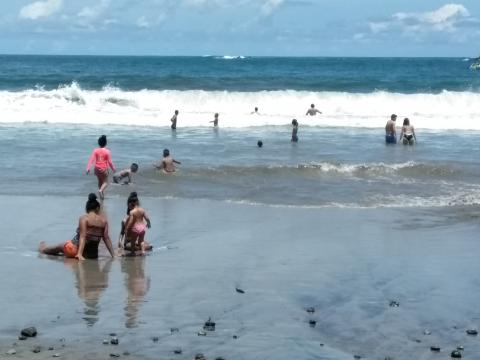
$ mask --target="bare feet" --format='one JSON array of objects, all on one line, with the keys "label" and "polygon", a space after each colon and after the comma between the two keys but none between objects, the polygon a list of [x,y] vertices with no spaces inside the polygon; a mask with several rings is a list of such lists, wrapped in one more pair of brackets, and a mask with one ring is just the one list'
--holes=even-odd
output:
[{"label": "bare feet", "polygon": [[40,253],[44,253],[44,251],[46,247],[46,245],[44,241],[41,241],[39,245],[38,250]]},{"label": "bare feet", "polygon": [[104,194],[103,191],[99,190],[98,192],[99,196],[99,197],[103,202],[104,198]]}]

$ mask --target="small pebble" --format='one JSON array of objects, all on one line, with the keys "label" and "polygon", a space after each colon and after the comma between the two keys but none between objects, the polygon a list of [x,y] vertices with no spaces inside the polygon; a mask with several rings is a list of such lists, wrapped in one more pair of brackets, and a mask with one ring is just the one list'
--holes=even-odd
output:
[{"label": "small pebble", "polygon": [[12,355],[16,354],[16,350],[15,349],[11,349],[7,351],[6,354],[8,355]]},{"label": "small pebble", "polygon": [[441,350],[440,346],[432,346],[431,345],[430,350],[434,352],[439,352]]},{"label": "small pebble", "polygon": [[207,331],[215,331],[215,326],[216,326],[215,322],[212,321],[210,317],[204,324],[203,329]]},{"label": "small pebble", "polygon": [[457,346],[457,350],[462,351],[464,350],[464,347],[462,346]]},{"label": "small pebble", "polygon": [[113,345],[118,345],[119,343],[119,342],[118,338],[114,337],[110,340],[110,343]]},{"label": "small pebble", "polygon": [[197,353],[195,356],[195,360],[206,360],[205,356],[201,353]]},{"label": "small pebble", "polygon": [[307,309],[306,307],[306,312],[309,313],[313,313],[315,312],[315,308],[313,307],[308,307]]},{"label": "small pebble", "polygon": [[466,333],[469,335],[473,335],[474,336],[478,335],[478,331],[475,329],[468,329],[467,331],[466,329]]},{"label": "small pebble", "polygon": [[462,357],[461,353],[457,350],[455,350],[451,352],[451,357],[454,358],[460,358]]},{"label": "small pebble", "polygon": [[110,353],[110,357],[115,357],[116,358],[120,357],[120,354],[118,353]]},{"label": "small pebble", "polygon": [[22,340],[22,341],[27,339],[27,337],[23,335],[21,335],[17,338],[20,340]]},{"label": "small pebble", "polygon": [[237,293],[244,294],[245,292],[245,291],[237,287],[235,289]]},{"label": "small pebble", "polygon": [[415,342],[419,343],[423,342],[419,339],[415,339]]},{"label": "small pebble", "polygon": [[363,357],[359,355],[355,355],[353,356],[355,360],[356,358],[357,360],[362,358]]},{"label": "small pebble", "polygon": [[325,345],[322,343],[320,343],[320,346],[323,347]]},{"label": "small pebble", "polygon": [[59,353],[58,353],[56,353],[51,356],[56,358],[61,356],[60,355]]},{"label": "small pebble", "polygon": [[399,307],[400,305],[398,301],[392,300],[391,302],[390,300],[389,306],[392,307]]},{"label": "small pebble", "polygon": [[105,339],[102,341],[102,344],[107,345],[109,344],[109,340]]},{"label": "small pebble", "polygon": [[238,339],[238,336],[237,335],[233,335],[232,338],[234,339]]},{"label": "small pebble", "polygon": [[159,341],[159,337],[155,336],[151,338],[154,343],[155,341],[155,343]]},{"label": "small pebble", "polygon": [[309,324],[311,328],[312,326],[312,328],[316,326],[316,321],[314,320],[309,320]]},{"label": "small pebble", "polygon": [[116,333],[110,333],[109,336],[114,337],[118,336],[117,335]]},{"label": "small pebble", "polygon": [[51,345],[48,349],[49,351],[53,351],[54,349],[53,345],[52,347]]},{"label": "small pebble", "polygon": [[426,330],[424,330],[423,334],[426,335],[431,335],[431,330],[430,332],[427,328]]},{"label": "small pebble", "polygon": [[199,336],[206,336],[207,335],[205,331],[200,331],[196,334]]},{"label": "small pebble", "polygon": [[215,360],[226,360],[222,357],[216,357]]},{"label": "small pebble", "polygon": [[178,354],[176,355],[182,354],[182,349],[178,348],[179,349],[175,349],[173,350],[174,354]]},{"label": "small pebble", "polygon": [[170,330],[171,334],[176,333],[180,332],[179,331],[179,329],[174,327],[170,328]]},{"label": "small pebble", "polygon": [[37,353],[41,352],[41,347],[39,346],[35,346],[33,350],[32,351],[33,353]]},{"label": "small pebble", "polygon": [[128,356],[131,354],[127,351],[124,351],[123,354],[124,356]]},{"label": "small pebble", "polygon": [[29,327],[21,330],[21,335],[28,337],[35,337],[37,334],[37,329],[34,327]]}]

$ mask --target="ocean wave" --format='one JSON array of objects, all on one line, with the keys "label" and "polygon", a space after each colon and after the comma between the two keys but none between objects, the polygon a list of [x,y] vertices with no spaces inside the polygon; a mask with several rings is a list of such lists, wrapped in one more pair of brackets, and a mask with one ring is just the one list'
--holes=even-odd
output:
[{"label": "ocean wave", "polygon": [[[75,82],[52,90],[45,90],[40,86],[24,91],[0,91],[0,106],[2,110],[2,122],[31,122],[108,124],[158,126],[169,126],[174,109],[180,110],[178,127],[207,127],[217,111],[220,115],[220,127],[228,127],[277,126],[290,124],[292,118],[298,119],[301,126],[329,126],[379,128],[384,126],[391,113],[397,113],[399,118],[409,117],[417,128],[432,129],[467,129],[480,130],[480,106],[480,93],[472,92],[456,92],[444,91],[438,94],[402,94],[379,91],[368,93],[316,92],[285,90],[279,91],[241,92],[189,90],[152,90],[126,91],[108,84],[100,90],[85,90]],[[308,117],[304,114],[311,103],[315,104],[324,113],[313,117]],[[259,114],[251,114],[255,107],[259,107]]]}]

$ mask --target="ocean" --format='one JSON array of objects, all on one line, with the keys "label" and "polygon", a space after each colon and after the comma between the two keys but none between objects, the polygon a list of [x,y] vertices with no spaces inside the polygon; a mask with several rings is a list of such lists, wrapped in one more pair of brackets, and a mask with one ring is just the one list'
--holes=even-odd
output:
[{"label": "ocean", "polygon": [[[0,326],[0,353],[16,347],[19,358],[29,358],[31,342],[13,345],[21,327],[35,324],[40,330],[38,343],[45,348],[51,345],[75,359],[106,358],[112,352],[128,351],[138,359],[170,358],[179,347],[187,359],[202,351],[208,358],[257,359],[352,359],[354,354],[365,358],[434,359],[430,346],[439,345],[448,353],[462,344],[466,357],[480,354],[479,343],[464,330],[480,327],[477,303],[480,199],[480,73],[470,70],[471,58],[292,58],[229,56],[176,57],[0,56],[0,198],[3,203],[0,248],[0,271],[6,275],[0,282],[0,305],[9,309]],[[36,248],[41,239],[53,245],[72,236],[89,193],[98,190],[95,177],[84,175],[87,161],[101,134],[106,134],[116,168],[123,169],[135,161],[140,167],[132,185],[109,185],[104,206],[115,245],[128,194],[136,190],[153,223],[146,237],[156,248],[149,257],[79,262],[39,256]],[[415,127],[418,143],[414,146],[386,145],[384,125],[392,113],[398,114],[398,127],[407,116]],[[171,177],[153,169],[166,147],[181,164]],[[209,316],[218,323],[216,332],[197,336]],[[120,338],[120,347],[101,345],[112,331]],[[291,143],[292,118],[299,120],[298,143]],[[170,130],[170,117],[179,109],[177,131]],[[305,116],[312,102],[323,114]],[[219,128],[211,127],[215,112],[219,114]],[[316,309],[314,315],[305,311],[309,306]],[[45,350],[38,356],[51,357]]]}]

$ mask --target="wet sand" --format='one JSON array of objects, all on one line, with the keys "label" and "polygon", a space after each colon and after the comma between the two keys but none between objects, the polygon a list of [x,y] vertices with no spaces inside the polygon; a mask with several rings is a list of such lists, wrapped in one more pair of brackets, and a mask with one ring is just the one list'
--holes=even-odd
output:
[{"label": "wet sand", "polygon": [[[458,345],[464,346],[463,357],[474,359],[480,352],[479,337],[465,335],[465,329],[480,327],[478,303],[480,264],[478,260],[478,209],[472,208],[454,216],[441,210],[335,209],[253,206],[197,200],[140,199],[152,218],[152,229],[147,235],[156,249],[148,257],[79,262],[37,255],[36,249],[40,240],[54,243],[69,239],[86,202],[83,197],[20,197],[0,196],[3,205],[0,246],[2,278],[0,282],[2,317],[0,325],[0,358],[45,359],[56,353],[67,359],[107,359],[113,352],[124,358],[147,359],[193,359],[198,352],[209,359],[352,359],[355,354],[370,359],[437,359],[439,355],[430,351],[430,345],[440,345],[442,358],[447,358]],[[107,198],[106,205],[113,243],[117,241],[119,226],[125,210],[125,199]],[[23,341],[17,340],[20,330],[31,325],[38,327],[38,337]],[[217,328],[203,337],[198,334],[210,316]],[[115,332],[120,345],[102,345],[103,340],[109,340]],[[37,344],[43,349],[37,354],[30,352]],[[18,352],[14,355],[4,354],[13,347]],[[307,313],[307,307],[314,307],[315,313]],[[399,307],[390,306],[391,301],[398,301]],[[316,320],[316,327],[309,326],[310,320]],[[174,354],[174,349],[181,349],[183,354]]]}]

